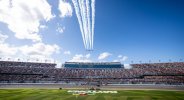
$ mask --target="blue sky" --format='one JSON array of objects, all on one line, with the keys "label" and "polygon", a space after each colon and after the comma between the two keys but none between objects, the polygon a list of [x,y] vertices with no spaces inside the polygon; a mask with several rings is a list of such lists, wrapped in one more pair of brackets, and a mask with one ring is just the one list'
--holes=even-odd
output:
[{"label": "blue sky", "polygon": [[48,60],[55,61],[58,63],[62,63],[66,61],[120,61],[123,63],[129,63],[132,61],[137,64],[139,61],[146,62],[150,60],[153,62],[158,62],[159,58],[161,61],[168,62],[170,58],[173,61],[179,61],[179,59],[184,59],[184,5],[184,0],[96,0],[95,7],[94,44],[93,51],[86,51],[83,42],[78,20],[76,15],[74,6],[72,0],[29,0],[15,0],[11,1],[5,0],[1,0],[0,5],[0,57],[4,59],[10,58],[13,60],[19,59],[23,60],[27,59],[31,60],[40,59],[40,61]]}]

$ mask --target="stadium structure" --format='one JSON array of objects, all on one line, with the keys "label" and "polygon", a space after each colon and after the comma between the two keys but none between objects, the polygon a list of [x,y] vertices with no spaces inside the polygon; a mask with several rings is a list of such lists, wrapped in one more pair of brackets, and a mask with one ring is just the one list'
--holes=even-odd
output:
[{"label": "stadium structure", "polygon": [[123,64],[122,66],[120,62],[95,62],[97,63],[91,62],[65,62],[67,63],[63,64],[63,67],[66,68],[94,68],[92,69],[97,68],[119,68],[123,67]]},{"label": "stadium structure", "polygon": [[184,85],[184,62],[180,62],[158,63],[153,63],[135,64],[131,64],[129,65],[133,67],[129,69],[125,69],[123,65],[119,62],[100,62],[96,63],[88,62],[89,63],[83,62],[65,62],[62,66],[61,68],[55,68],[56,64],[54,63],[43,63],[29,62],[7,61],[0,61],[0,83],[58,83],[65,84],[86,85],[93,85],[102,86],[116,84],[120,84],[118,85],[125,84],[156,84],[177,85]]},{"label": "stadium structure", "polygon": [[125,66],[119,62],[65,62],[61,68],[56,68],[56,64],[47,62],[43,63],[33,62],[9,61],[0,61],[0,98],[3,98],[3,100],[29,100],[27,99],[36,100],[98,100],[183,100],[184,80],[184,62],[155,63],[130,64],[131,67],[127,69],[127,66]]}]

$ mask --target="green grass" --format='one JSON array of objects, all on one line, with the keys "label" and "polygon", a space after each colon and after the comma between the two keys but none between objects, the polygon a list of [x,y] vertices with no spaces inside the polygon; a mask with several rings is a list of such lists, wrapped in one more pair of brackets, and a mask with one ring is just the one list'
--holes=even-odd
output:
[{"label": "green grass", "polygon": [[71,94],[67,93],[67,90],[47,89],[0,89],[0,100],[184,100],[184,91],[172,91],[146,90],[123,90],[117,92],[119,93],[115,94],[98,94],[87,96],[75,96]]}]

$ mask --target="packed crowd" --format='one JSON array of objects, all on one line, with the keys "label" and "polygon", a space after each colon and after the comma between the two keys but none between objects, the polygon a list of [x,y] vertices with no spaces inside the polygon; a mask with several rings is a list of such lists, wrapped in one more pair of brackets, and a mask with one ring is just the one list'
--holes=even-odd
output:
[{"label": "packed crowd", "polygon": [[[13,64],[12,63],[10,67],[7,63],[5,67],[1,62],[0,65],[4,66],[0,66],[0,82],[59,82],[64,81],[68,82],[73,81],[82,81],[93,82],[97,82],[101,81],[103,83],[111,83],[115,82],[122,83],[153,83],[180,84],[184,84],[184,62],[177,62],[173,63],[167,63],[137,64],[132,64],[133,68],[132,69],[116,68],[105,68],[97,69],[99,68],[93,69],[88,69],[80,68],[82,69],[72,68],[56,68],[52,66],[53,67],[44,67],[42,63],[42,67],[34,67],[26,66],[24,67],[12,66]],[[51,66],[46,64],[44,65]],[[34,63],[33,66],[35,66]]]}]

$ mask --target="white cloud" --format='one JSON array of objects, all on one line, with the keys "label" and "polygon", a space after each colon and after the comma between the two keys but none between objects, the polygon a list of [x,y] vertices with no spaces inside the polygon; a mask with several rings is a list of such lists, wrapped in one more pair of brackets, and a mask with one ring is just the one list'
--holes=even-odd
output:
[{"label": "white cloud", "polygon": [[72,53],[69,51],[64,51],[65,56],[66,55],[70,55]]},{"label": "white cloud", "polygon": [[1,47],[0,51],[0,55],[3,56],[12,56],[16,54],[18,50],[18,48],[13,46],[8,45],[10,44],[4,43],[0,43],[0,49]]},{"label": "white cloud", "polygon": [[87,59],[90,58],[91,54],[86,54],[86,56],[85,56]]},{"label": "white cloud", "polygon": [[54,17],[51,13],[51,7],[46,0],[0,0],[0,22],[6,23],[7,24],[9,29],[15,33],[15,37],[16,37],[19,39],[29,39],[35,42],[36,41],[41,41],[41,37],[38,33],[39,31],[40,21],[48,21],[52,18]]},{"label": "white cloud", "polygon": [[114,62],[118,62],[120,61],[116,59],[114,60],[112,61]]},{"label": "white cloud", "polygon": [[90,54],[84,55],[80,54],[76,54],[71,60],[68,61],[73,62],[91,62],[90,58],[89,60]]},{"label": "white cloud", "polygon": [[118,55],[118,58],[122,58],[122,55]]},{"label": "white cloud", "polygon": [[56,60],[55,63],[57,64],[56,68],[61,68],[62,67],[62,63],[60,61]]},{"label": "white cloud", "polygon": [[40,25],[39,27],[42,29],[44,29],[49,28],[45,25]]},{"label": "white cloud", "polygon": [[41,43],[36,43],[31,46],[26,45],[21,47],[20,46],[20,51],[25,55],[30,57],[41,58],[45,57],[49,57],[55,53],[59,53],[60,47],[57,45],[56,44],[52,45]]},{"label": "white cloud", "polygon": [[59,68],[61,64],[60,62],[53,59],[53,55],[56,54],[58,54],[60,51],[60,47],[58,45],[54,44],[53,45],[41,43],[42,42],[38,43],[35,43],[31,45],[13,46],[15,45],[10,44],[5,41],[8,37],[7,35],[1,34],[1,31],[0,33],[0,56],[2,60],[13,60],[18,61],[19,58],[21,62],[22,61],[27,61],[36,62],[34,61],[39,62],[45,62],[47,60],[48,63],[57,63],[59,66]]},{"label": "white cloud", "polygon": [[0,33],[0,55],[3,56],[11,56],[16,54],[17,52],[17,48],[13,46],[8,45],[10,44],[5,43],[5,41],[8,37],[8,36]]},{"label": "white cloud", "polygon": [[0,43],[3,43],[8,37],[8,36],[0,33]]},{"label": "white cloud", "polygon": [[56,31],[60,33],[63,33],[65,29],[65,27],[59,27],[59,25]]},{"label": "white cloud", "polygon": [[71,17],[72,15],[73,10],[72,9],[72,5],[71,7],[70,3],[63,1],[65,0],[60,0],[59,3],[59,8],[58,8],[61,14],[60,13],[60,17],[63,17],[61,18],[66,17]]},{"label": "white cloud", "polygon": [[118,57],[118,59],[113,60],[113,62],[123,62],[127,60],[129,58],[126,56],[118,55],[117,59]]},{"label": "white cloud", "polygon": [[55,54],[58,54],[60,52],[60,48],[59,46],[55,44],[51,45],[42,43],[37,43],[33,44],[31,46],[29,45],[30,46],[27,45],[19,47],[19,52],[20,50],[21,54],[20,58],[24,58],[25,57],[29,59],[31,61],[45,62],[46,61],[50,63],[56,63],[60,65],[60,62],[55,60],[54,60],[52,56]]},{"label": "white cloud", "polygon": [[124,68],[127,69],[131,69],[133,67],[129,64],[124,64]]},{"label": "white cloud", "polygon": [[44,61],[46,59],[50,60],[49,61],[53,60],[52,55],[55,54],[59,53],[60,51],[60,47],[57,45],[56,44],[52,45],[41,43],[37,43],[30,45],[18,46],[14,46],[7,43],[3,43],[5,42],[1,43],[0,44],[0,56],[3,57],[7,58],[7,57],[11,58],[15,58],[19,57],[17,58],[33,59],[30,61],[35,61],[35,59],[40,59],[38,60]]},{"label": "white cloud", "polygon": [[113,54],[111,54],[107,52],[104,52],[100,54],[98,58],[100,60],[106,59],[107,58],[112,55]]},{"label": "white cloud", "polygon": [[122,56],[124,57],[121,57],[120,61],[122,62],[127,60],[129,58],[126,56]]}]

